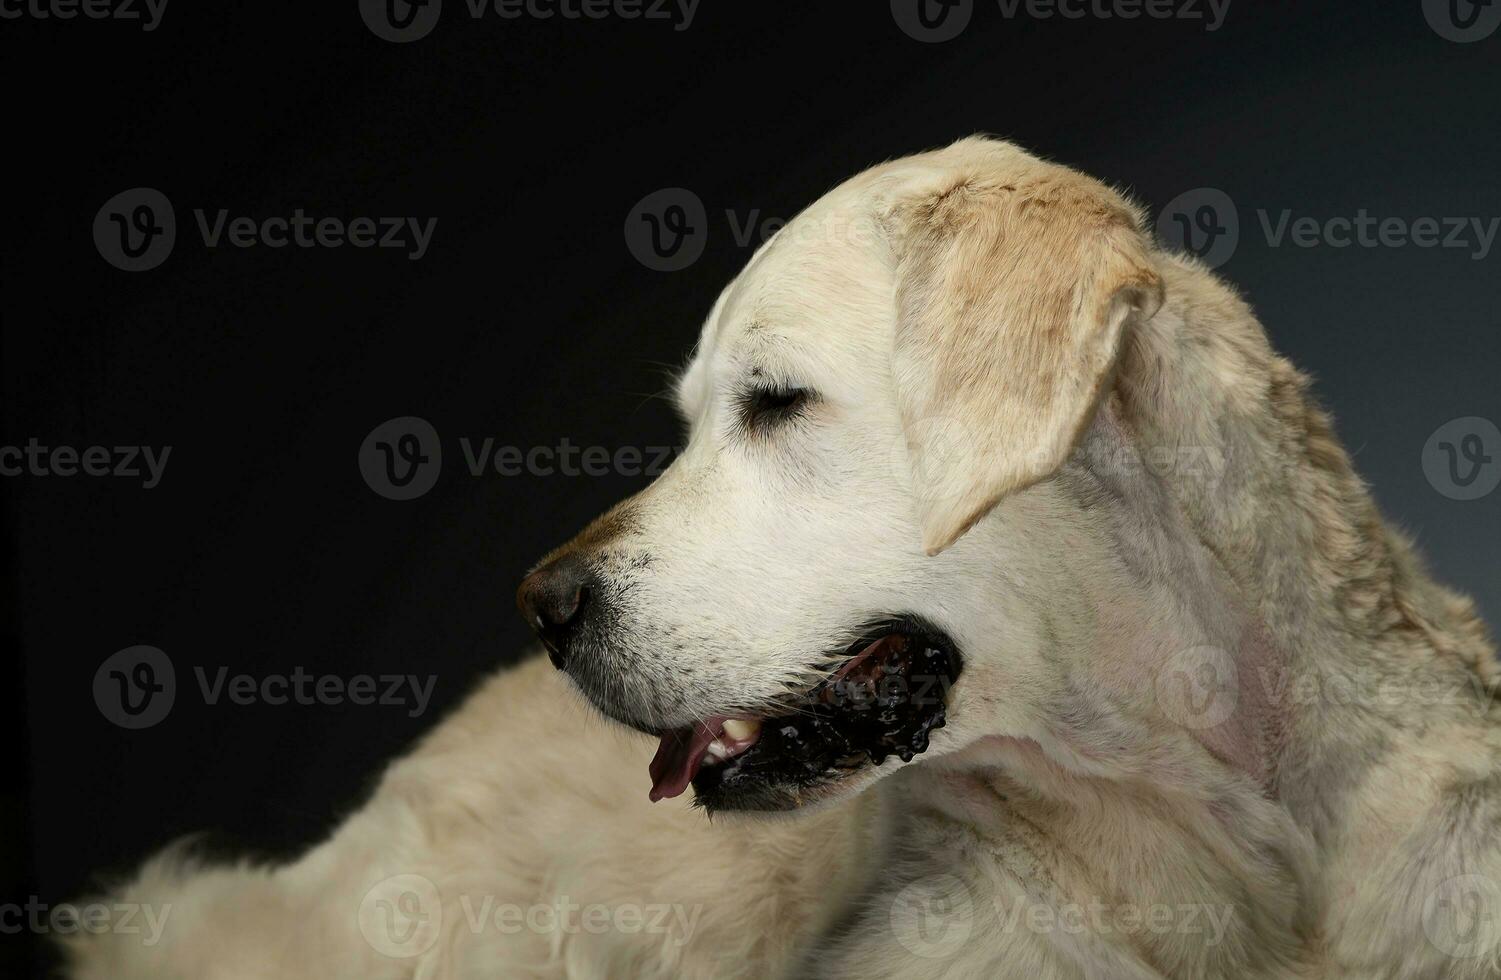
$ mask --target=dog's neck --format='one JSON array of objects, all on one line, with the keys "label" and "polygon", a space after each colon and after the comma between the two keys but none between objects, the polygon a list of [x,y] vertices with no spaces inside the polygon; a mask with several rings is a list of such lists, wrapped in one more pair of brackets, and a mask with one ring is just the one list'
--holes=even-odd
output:
[{"label": "dog's neck", "polygon": [[1121,365],[1118,387],[1123,421],[1139,445],[1193,448],[1207,461],[1206,474],[1162,481],[1206,551],[1213,555],[1254,619],[1253,634],[1240,652],[1275,722],[1287,729],[1274,747],[1274,790],[1296,819],[1322,843],[1346,830],[1344,796],[1359,791],[1358,775],[1390,752],[1391,733],[1414,715],[1414,698],[1445,689],[1451,696],[1423,705],[1426,723],[1474,721],[1498,678],[1493,649],[1469,601],[1432,582],[1402,539],[1386,526],[1323,414],[1307,394],[1307,379],[1271,350],[1262,328],[1239,298],[1197,266],[1168,264],[1168,307],[1137,331]]}]

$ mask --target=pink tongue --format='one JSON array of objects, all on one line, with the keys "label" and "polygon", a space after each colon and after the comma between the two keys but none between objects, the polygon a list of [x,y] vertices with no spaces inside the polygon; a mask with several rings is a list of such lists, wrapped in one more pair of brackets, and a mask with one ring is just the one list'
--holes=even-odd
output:
[{"label": "pink tongue", "polygon": [[649,795],[652,802],[679,796],[689,785],[701,766],[701,761],[708,745],[717,738],[722,730],[724,718],[714,717],[702,722],[696,723],[686,735],[681,731],[670,732],[661,738],[657,752],[649,767],[653,785]]}]

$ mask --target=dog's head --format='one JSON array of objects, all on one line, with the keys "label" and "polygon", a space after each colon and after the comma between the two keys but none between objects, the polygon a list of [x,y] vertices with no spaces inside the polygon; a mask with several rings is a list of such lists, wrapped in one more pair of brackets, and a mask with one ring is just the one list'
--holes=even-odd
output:
[{"label": "dog's head", "polygon": [[1093,432],[1115,449],[1119,426],[1098,421],[1129,328],[1157,311],[1163,289],[1137,213],[1110,188],[1005,143],[973,139],[869,170],[831,192],[770,239],[716,303],[676,393],[690,440],[668,471],[550,556],[522,583],[519,604],[559,665],[602,712],[663,739],[652,769],[654,797],[678,795],[691,781],[701,804],[721,809],[785,809],[855,790],[923,751],[937,757],[998,733],[1036,734],[1074,677],[1063,659],[1110,629],[1110,594],[1126,590],[1128,573],[1106,583],[1115,546],[1096,505],[1113,492],[1091,478],[1077,451]]}]

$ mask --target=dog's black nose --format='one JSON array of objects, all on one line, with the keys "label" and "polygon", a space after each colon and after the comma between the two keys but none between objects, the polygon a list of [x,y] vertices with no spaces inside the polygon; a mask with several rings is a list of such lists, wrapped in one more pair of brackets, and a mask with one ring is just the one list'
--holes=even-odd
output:
[{"label": "dog's black nose", "polygon": [[568,652],[568,641],[582,620],[593,577],[585,561],[574,555],[564,555],[535,570],[522,581],[517,594],[518,605],[530,626],[536,631],[544,644],[555,667],[565,669]]}]

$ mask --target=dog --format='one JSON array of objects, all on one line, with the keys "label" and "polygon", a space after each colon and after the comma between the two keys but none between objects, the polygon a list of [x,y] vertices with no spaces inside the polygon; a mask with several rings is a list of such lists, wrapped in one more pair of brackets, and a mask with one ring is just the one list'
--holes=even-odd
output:
[{"label": "dog", "polygon": [[765,243],[715,303],[675,393],[690,439],[668,471],[545,559],[522,583],[517,601],[548,653],[496,676],[386,774],[372,799],[322,844],[287,866],[206,866],[179,849],[153,860],[115,899],[171,908],[160,939],[80,933],[68,943],[73,978],[738,977],[1311,978],[1501,978],[1501,780],[1496,651],[1471,602],[1433,580],[1406,539],[1385,524],[1299,372],[1275,353],[1247,304],[1200,262],[1159,248],[1135,205],[1103,183],[998,140],[977,137],[871,168],[828,193]]}]

